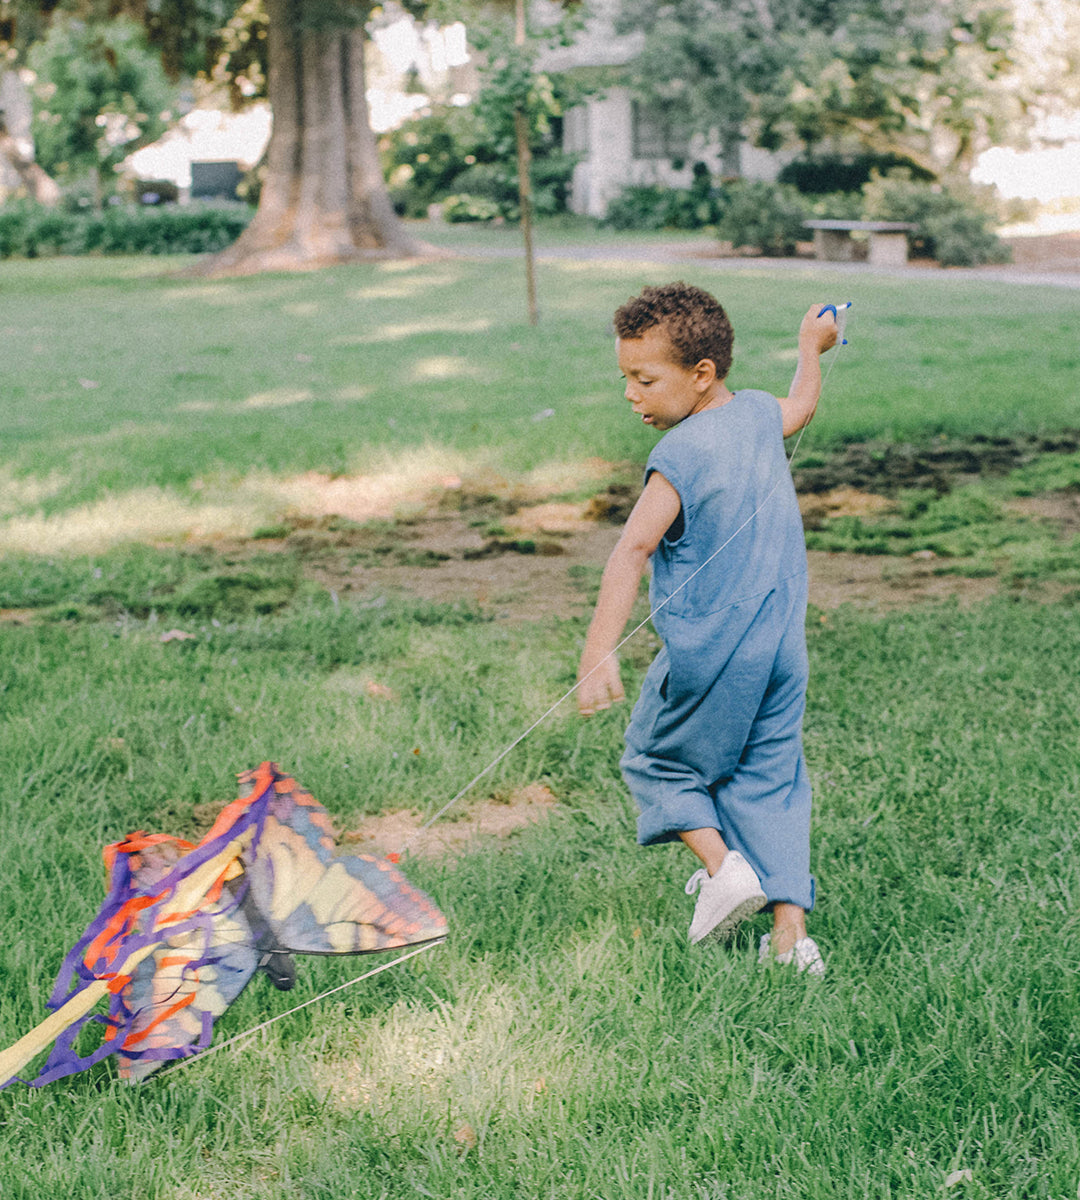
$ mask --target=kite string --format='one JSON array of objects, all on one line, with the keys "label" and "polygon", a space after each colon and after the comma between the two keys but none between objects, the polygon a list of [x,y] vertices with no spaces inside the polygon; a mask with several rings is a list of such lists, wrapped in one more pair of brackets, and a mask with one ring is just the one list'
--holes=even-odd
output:
[{"label": "kite string", "polygon": [[196,1061],[201,1061],[211,1054],[224,1049],[233,1044],[261,1032],[278,1021],[294,1014],[336,993],[351,987],[442,944],[445,939],[441,938],[415,948],[356,977],[308,999],[297,1005],[268,1019],[261,1023],[222,1042],[190,1056],[172,1063],[158,1073],[158,1078],[169,1071],[177,1070]]},{"label": "kite string", "polygon": [[[493,760],[415,831],[402,845],[402,851],[421,833],[428,829],[578,690],[585,681],[653,619],[656,614],[703,569],[759,514],[783,481],[781,476],[755,510],[694,572],[627,634],[618,643],[601,662],[572,686]],[[352,979],[325,991],[253,1027],[199,1053],[170,1064],[158,1076],[181,1068],[261,1032],[275,1023],[331,996],[356,985],[442,944],[445,939],[439,939],[415,948]],[[843,337],[843,322],[838,318],[840,340],[837,347],[837,354],[829,363],[822,381],[819,400],[839,355],[839,347],[849,344]],[[790,471],[809,421],[800,430],[787,462]],[[394,862],[400,859],[400,851],[387,856]]]},{"label": "kite string", "polygon": [[[595,673],[645,626],[730,544],[733,539],[762,511],[784,479],[782,475],[751,514],[710,556],[625,636],[618,643],[599,663],[577,681],[539,717],[439,809],[402,842],[400,850],[387,856],[391,861],[398,862],[403,851],[418,837],[433,825],[565,702]],[[838,328],[837,352],[828,363],[819,391],[818,404],[842,348],[848,344],[844,331],[851,301],[842,306],[825,306],[821,313],[832,307]],[[789,473],[812,416],[801,428],[787,461]],[[837,307],[843,314],[842,318],[837,311]]]}]

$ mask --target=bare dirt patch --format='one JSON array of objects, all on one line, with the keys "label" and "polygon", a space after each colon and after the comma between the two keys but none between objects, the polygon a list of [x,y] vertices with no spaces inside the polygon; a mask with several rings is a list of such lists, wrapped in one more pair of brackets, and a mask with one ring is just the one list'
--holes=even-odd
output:
[{"label": "bare dirt patch", "polygon": [[[584,502],[541,501],[533,505],[488,492],[480,496],[457,489],[430,499],[427,510],[401,520],[358,526],[334,517],[297,518],[285,536],[246,545],[298,552],[305,577],[343,598],[373,600],[392,592],[438,603],[465,603],[496,619],[513,621],[587,616],[604,565],[638,492],[636,485],[616,483]],[[993,576],[974,578],[948,571],[948,564],[927,551],[907,557],[832,552],[810,552],[810,603],[825,611],[844,604],[884,611],[923,601],[953,599],[969,605],[997,592],[1000,580]],[[872,517],[895,507],[892,496],[841,482],[832,488],[801,494],[800,503],[808,529],[837,516]],[[1018,502],[1027,511],[1061,523],[1080,522],[1080,501],[1066,495]],[[942,476],[944,490],[956,476]]]},{"label": "bare dirt patch", "polygon": [[429,827],[424,827],[425,817],[415,810],[398,810],[366,818],[340,836],[339,843],[342,848],[378,856],[403,851],[419,857],[443,857],[466,852],[481,838],[505,839],[521,829],[547,819],[559,803],[547,786],[535,783],[469,807],[455,810]]},{"label": "bare dirt patch", "polygon": [[32,609],[28,609],[0,608],[0,624],[31,624],[38,614],[36,610]]},{"label": "bare dirt patch", "polygon": [[942,571],[942,562],[931,554],[904,558],[818,551],[809,551],[808,555],[810,576],[810,603],[826,612],[848,603],[857,608],[885,611],[908,607],[920,602],[954,600],[966,607],[997,594],[1001,582],[994,576],[972,578]]},{"label": "bare dirt patch", "polygon": [[[370,599],[393,591],[440,603],[466,603],[497,619],[514,620],[587,616],[604,565],[638,492],[636,485],[616,483],[586,501],[524,504],[496,495],[434,499],[426,513],[379,528],[321,528],[295,529],[280,545],[302,549],[305,574],[338,595]],[[830,552],[810,552],[810,602],[825,611],[846,604],[884,611],[923,601],[951,599],[970,605],[996,593],[1000,583],[994,576],[975,578],[948,571],[948,564],[928,552],[906,557]],[[839,516],[873,517],[896,507],[892,496],[841,482],[833,487],[800,495],[800,506],[808,529]],[[1067,496],[1021,502],[1051,520],[1080,520],[1080,503]],[[958,477],[941,475],[944,491]],[[847,464],[855,457],[848,450],[841,458]],[[843,468],[830,477],[843,479]]]},{"label": "bare dirt patch", "polygon": [[[638,467],[596,461],[574,466],[571,475],[522,483],[494,477],[423,479],[421,489],[407,489],[407,509],[393,489],[356,507],[355,482],[337,481],[298,492],[291,515],[257,539],[216,544],[235,561],[253,553],[278,550],[298,556],[304,576],[342,598],[373,599],[397,592],[437,603],[465,603],[498,620],[586,616],[605,563],[641,488]],[[832,455],[793,470],[805,526],[812,529],[840,516],[872,518],[892,509],[901,489],[926,489],[942,495],[973,479],[1004,474],[1045,454],[1080,451],[1080,428],[1048,436],[944,438],[924,446],[866,443],[849,445]],[[955,599],[964,604],[980,601],[1000,589],[992,567],[975,579],[926,551],[907,557],[817,552],[811,554],[811,603],[824,610],[846,603],[885,610],[927,600]],[[1054,523],[1065,537],[1080,530],[1080,497],[1064,492],[1015,501],[1015,511]],[[587,499],[567,499],[575,490]]]},{"label": "bare dirt patch", "polygon": [[799,493],[824,494],[844,487],[891,497],[902,489],[928,489],[943,495],[959,484],[984,476],[1001,475],[1031,462],[1040,455],[1050,453],[1073,453],[1080,449],[1080,429],[1068,429],[1052,436],[1024,435],[995,437],[979,435],[969,439],[940,438],[923,447],[901,443],[870,442],[850,444],[824,462],[811,461],[811,465],[794,464],[793,475]]},{"label": "bare dirt patch", "polygon": [[1038,496],[1018,498],[1010,501],[1006,504],[1007,510],[1022,516],[1032,517],[1050,523],[1056,527],[1061,537],[1068,538],[1080,532],[1080,495],[1073,492],[1058,492]]}]

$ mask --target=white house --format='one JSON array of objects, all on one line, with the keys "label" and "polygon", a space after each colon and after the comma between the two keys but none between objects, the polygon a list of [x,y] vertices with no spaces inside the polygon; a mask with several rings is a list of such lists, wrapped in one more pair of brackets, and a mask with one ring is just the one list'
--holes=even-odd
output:
[{"label": "white house", "polygon": [[[720,143],[699,135],[689,138],[672,128],[658,111],[634,98],[629,88],[615,82],[567,113],[564,122],[564,150],[579,157],[573,176],[570,204],[574,212],[603,218],[612,199],[627,185],[655,183],[678,187],[690,185],[694,163],[703,162],[713,174],[722,174]],[[571,46],[552,49],[543,54],[538,65],[545,71],[603,70],[617,81],[620,69],[629,65],[642,51],[644,36],[640,31],[616,35],[614,27],[620,0],[591,0],[587,24]],[[740,152],[739,174],[746,178],[773,180],[793,154],[773,154],[744,143]],[[531,10],[539,21],[555,19],[554,8],[541,0]]]}]

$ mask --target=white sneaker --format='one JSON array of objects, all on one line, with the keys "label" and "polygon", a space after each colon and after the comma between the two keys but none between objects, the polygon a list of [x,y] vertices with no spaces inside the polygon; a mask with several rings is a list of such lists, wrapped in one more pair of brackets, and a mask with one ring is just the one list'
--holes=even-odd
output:
[{"label": "white sneaker", "polygon": [[826,971],[826,966],[819,948],[811,937],[806,936],[796,941],[792,948],[781,954],[773,954],[771,947],[771,934],[765,933],[760,940],[758,962],[763,965],[772,962],[783,965],[794,964],[798,973],[804,972],[816,976],[823,976]]},{"label": "white sneaker", "polygon": [[689,931],[689,940],[693,945],[705,939],[722,940],[729,938],[738,924],[764,906],[766,899],[757,874],[742,855],[735,851],[729,851],[716,874],[711,877],[703,867],[693,874],[685,887],[686,895],[692,895],[700,889]]}]

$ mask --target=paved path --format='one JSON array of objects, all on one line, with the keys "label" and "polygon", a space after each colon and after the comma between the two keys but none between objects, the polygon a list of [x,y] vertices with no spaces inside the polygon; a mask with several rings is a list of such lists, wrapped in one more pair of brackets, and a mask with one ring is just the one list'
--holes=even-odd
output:
[{"label": "paved path", "polygon": [[[855,276],[873,274],[906,279],[948,280],[971,279],[1080,290],[1080,270],[1044,270],[1015,265],[943,268],[916,265],[894,268],[877,268],[865,263],[828,263],[806,258],[712,257],[712,243],[701,242],[630,245],[605,245],[541,246],[536,249],[537,259],[544,260],[693,263],[716,271],[788,270],[810,273],[821,270]],[[510,258],[523,257],[523,250],[509,247],[489,247],[455,251],[468,256]]]}]

